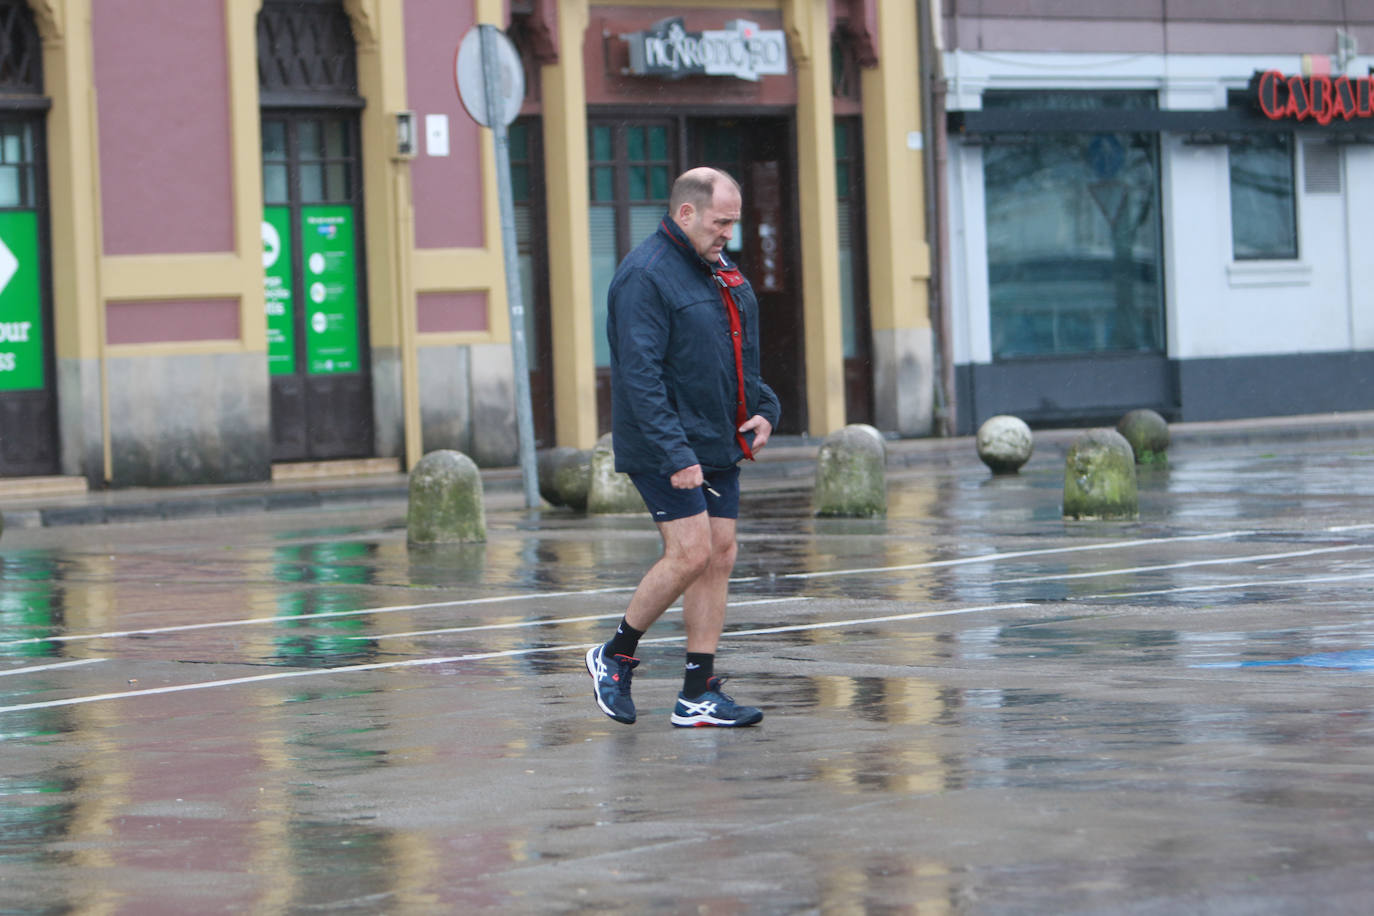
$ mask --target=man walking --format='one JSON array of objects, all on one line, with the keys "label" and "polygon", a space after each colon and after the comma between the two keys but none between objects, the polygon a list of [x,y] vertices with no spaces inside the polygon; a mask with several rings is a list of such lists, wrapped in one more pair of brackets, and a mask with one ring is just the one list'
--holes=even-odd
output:
[{"label": "man walking", "polygon": [[587,651],[586,662],[599,708],[616,721],[633,724],[636,717],[630,686],[639,637],[682,595],[687,648],[684,682],[670,720],[676,726],[748,726],[762,720],[762,710],[740,705],[721,691],[721,678],[714,676],[714,660],[725,617],[729,577],[735,561],[740,462],[766,445],[781,411],[776,395],[759,377],[758,302],[748,281],[722,254],[740,217],[742,201],[739,185],[723,171],[700,166],[681,174],[670,191],[669,212],[653,235],[633,250],[620,265],[609,288],[608,333],[610,346],[615,468],[629,474],[660,530],[664,553],[641,580],[611,641]]}]

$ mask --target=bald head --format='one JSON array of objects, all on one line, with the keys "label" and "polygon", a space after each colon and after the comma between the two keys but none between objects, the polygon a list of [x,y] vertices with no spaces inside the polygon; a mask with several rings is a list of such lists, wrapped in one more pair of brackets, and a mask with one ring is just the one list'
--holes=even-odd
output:
[{"label": "bald head", "polygon": [[720,259],[721,253],[732,237],[735,226],[740,217],[742,201],[739,185],[725,172],[710,167],[698,167],[685,172],[675,182],[670,195],[670,216],[687,237],[701,258],[713,264]]},{"label": "bald head", "polygon": [[676,179],[670,193],[669,212],[676,217],[684,203],[689,203],[697,210],[705,209],[713,201],[718,185],[723,185],[731,189],[737,196],[740,192],[739,184],[727,173],[711,167],[701,166],[686,171]]}]

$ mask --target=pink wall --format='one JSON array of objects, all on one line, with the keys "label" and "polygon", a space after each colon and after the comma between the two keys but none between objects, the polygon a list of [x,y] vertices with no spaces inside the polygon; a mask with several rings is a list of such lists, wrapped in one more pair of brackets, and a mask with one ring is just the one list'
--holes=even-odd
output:
[{"label": "pink wall", "polygon": [[[457,46],[475,20],[472,4],[443,0],[405,0],[407,88],[410,104],[416,115],[419,138],[417,154],[412,163],[416,248],[483,247],[481,161],[481,142],[491,143],[464,110],[455,86],[454,65]],[[425,115],[447,115],[449,132],[449,156],[441,157],[427,155],[425,139]]]},{"label": "pink wall", "polygon": [[192,341],[199,340],[237,340],[241,337],[239,300],[226,298],[197,300],[113,301],[106,307],[106,341],[111,345]]},{"label": "pink wall", "polygon": [[483,332],[488,330],[486,294],[481,292],[456,292],[452,293],[425,293],[417,295],[417,330],[422,333],[464,332]]},{"label": "pink wall", "polygon": [[223,0],[100,0],[92,5],[95,80],[98,87],[98,113],[104,250],[111,255],[232,251],[234,247],[226,31]]}]

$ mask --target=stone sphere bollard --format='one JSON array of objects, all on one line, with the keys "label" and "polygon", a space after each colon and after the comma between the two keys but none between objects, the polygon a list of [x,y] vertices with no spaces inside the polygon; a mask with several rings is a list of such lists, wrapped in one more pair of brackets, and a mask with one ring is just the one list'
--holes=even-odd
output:
[{"label": "stone sphere bollard", "polygon": [[612,434],[608,433],[600,438],[592,452],[590,478],[586,509],[589,514],[618,514],[643,512],[645,508],[644,502],[628,475],[615,471]]},{"label": "stone sphere bollard", "polygon": [[476,464],[464,454],[453,450],[436,450],[423,456],[410,473],[407,524],[409,545],[477,542],[486,541],[486,532],[482,482]]},{"label": "stone sphere bollard", "polygon": [[827,517],[886,517],[887,501],[885,474],[886,446],[881,436],[871,427],[861,424],[852,424],[832,433],[823,441],[818,456],[814,494],[815,515]]},{"label": "stone sphere bollard", "polygon": [[565,506],[580,511],[586,510],[591,478],[591,451],[567,446],[561,446],[541,451],[538,457],[538,477],[541,496],[553,506]]},{"label": "stone sphere bollard", "polygon": [[1116,430],[1098,429],[1083,434],[1072,443],[1066,458],[1063,501],[1064,518],[1106,520],[1134,519],[1138,517],[1138,494],[1134,457],[1130,444]]},{"label": "stone sphere bollard", "polygon": [[1167,449],[1170,443],[1170,433],[1168,424],[1161,415],[1152,410],[1143,408],[1130,411],[1121,418],[1116,427],[1118,432],[1126,439],[1133,449],[1134,459],[1137,464],[1167,464]]},{"label": "stone sphere bollard", "polygon": [[1028,425],[1019,418],[1008,415],[997,415],[986,420],[980,427],[976,436],[976,449],[979,457],[995,475],[1014,474],[1030,459],[1033,451],[1033,435]]}]

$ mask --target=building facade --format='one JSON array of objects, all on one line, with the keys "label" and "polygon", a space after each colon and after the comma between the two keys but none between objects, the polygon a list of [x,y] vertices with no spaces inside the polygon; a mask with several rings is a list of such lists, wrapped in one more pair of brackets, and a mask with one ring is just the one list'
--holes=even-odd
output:
[{"label": "building facade", "polygon": [[[511,313],[525,321],[537,444],[589,447],[610,424],[605,393],[604,290],[617,260],[659,221],[673,176],[699,162],[728,168],[744,185],[746,210],[735,251],[764,303],[765,375],[784,398],[783,432],[821,434],[860,419],[902,436],[930,433],[936,348],[930,318],[923,79],[915,65],[923,38],[915,4],[873,1],[758,0],[744,9],[715,2],[351,0],[0,0],[0,84],[0,476],[81,475],[94,487],[264,480],[292,467],[353,458],[406,469],[432,448],[459,448],[484,465],[515,464],[518,452]],[[507,301],[495,155],[489,134],[467,115],[455,86],[455,51],[475,23],[503,27],[525,66],[526,100],[509,133],[522,295],[517,311]]]},{"label": "building facade", "polygon": [[1374,4],[1367,0],[1305,4],[1131,0],[1106,6],[1086,0],[948,0],[942,22],[948,160],[941,192],[947,203],[947,251],[941,285],[952,299],[950,337],[959,429],[969,432],[991,415],[1010,412],[1036,424],[1112,422],[1130,408],[1149,407],[1180,421],[1374,409],[1374,262],[1362,252],[1374,222],[1374,119],[1369,49],[1374,48]]}]

